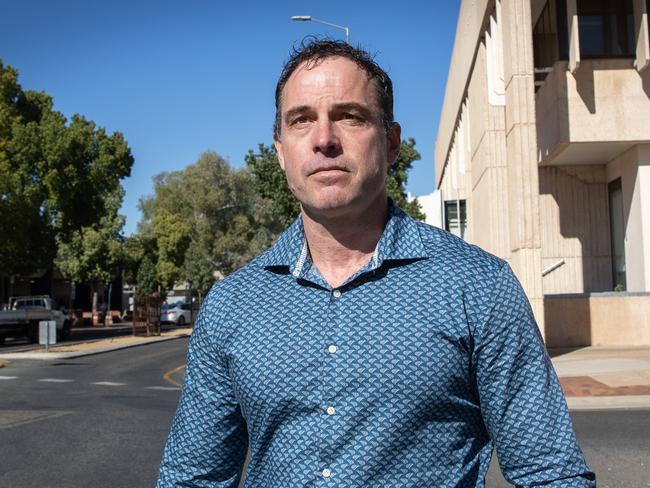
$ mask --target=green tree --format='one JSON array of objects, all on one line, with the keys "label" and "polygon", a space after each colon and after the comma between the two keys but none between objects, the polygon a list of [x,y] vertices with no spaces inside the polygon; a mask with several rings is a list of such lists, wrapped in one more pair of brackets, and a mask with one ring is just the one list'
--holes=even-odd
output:
[{"label": "green tree", "polygon": [[75,281],[84,283],[109,282],[118,274],[123,260],[124,252],[121,231],[124,225],[124,217],[118,214],[119,207],[122,197],[121,191],[109,198],[111,202],[108,212],[101,217],[96,224],[85,226],[69,232],[65,240],[61,239],[58,243],[58,251],[54,262],[63,275]]},{"label": "green tree", "polygon": [[[123,220],[116,213],[123,194],[120,182],[122,178],[129,176],[133,161],[129,147],[121,134],[117,132],[110,135],[80,115],[74,115],[69,122],[64,115],[54,110],[52,98],[43,92],[25,90],[19,85],[17,70],[0,62],[0,277],[28,273],[37,269],[51,266],[60,248],[58,260],[63,266],[65,275],[74,279],[84,275],[105,277],[113,267],[112,258],[106,258],[97,241],[108,236],[111,256],[115,254]],[[81,262],[78,266],[72,262],[75,258]]]},{"label": "green tree", "polygon": [[246,164],[253,176],[255,188],[259,195],[269,200],[273,212],[285,227],[291,224],[301,210],[298,202],[293,195],[288,186],[284,173],[279,165],[276,150],[273,144],[267,146],[263,144],[258,144],[258,154],[250,150],[245,157]]},{"label": "green tree", "polygon": [[153,256],[153,262],[156,262],[156,244],[154,240],[137,233],[124,238],[122,249],[122,270],[124,279],[127,283],[136,284],[139,269],[145,256],[150,256],[150,261],[152,261],[151,256]]},{"label": "green tree", "polygon": [[395,163],[389,168],[387,182],[387,191],[390,198],[401,208],[414,218],[418,220],[424,220],[425,216],[422,211],[419,203],[416,198],[408,202],[406,189],[408,174],[412,167],[413,162],[421,159],[421,155],[415,148],[415,141],[413,137],[406,140],[402,140],[399,154]]},{"label": "green tree", "polygon": [[174,283],[180,280],[182,276],[182,268],[189,243],[191,239],[191,228],[189,222],[179,213],[172,213],[163,207],[153,216],[152,227],[157,240],[158,261],[157,262],[157,273],[160,278],[161,283],[167,288],[173,287]]},{"label": "green tree", "polygon": [[155,265],[157,280],[167,288],[180,281],[190,281],[193,288],[203,294],[207,292],[217,277],[228,275],[270,245],[282,226],[273,216],[266,202],[256,194],[251,173],[247,169],[234,170],[215,152],[206,152],[192,165],[181,171],[159,174],[154,179],[154,194],[139,201],[143,216],[138,228],[139,239],[155,241],[155,249],[147,254]]},{"label": "green tree", "polygon": [[[273,212],[281,223],[285,226],[289,225],[297,216],[300,211],[300,206],[288,187],[285,176],[279,165],[274,145],[267,146],[259,143],[257,154],[250,149],[245,158],[246,163],[253,176],[255,188],[261,197],[268,200]],[[401,142],[400,152],[396,161],[388,170],[387,183],[388,196],[400,207],[416,219],[421,220],[425,218],[417,199],[408,202],[407,197],[406,186],[409,172],[414,161],[418,160],[422,157],[415,148],[415,141],[412,137]]]},{"label": "green tree", "polygon": [[158,275],[154,264],[149,256],[145,255],[143,258],[138,270],[135,287],[135,292],[136,296],[143,297],[149,296],[157,294],[160,287],[160,283],[158,280]]}]

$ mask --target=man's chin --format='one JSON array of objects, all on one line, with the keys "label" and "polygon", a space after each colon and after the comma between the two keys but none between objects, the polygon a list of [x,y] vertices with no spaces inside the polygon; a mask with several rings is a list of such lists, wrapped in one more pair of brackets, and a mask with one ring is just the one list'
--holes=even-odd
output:
[{"label": "man's chin", "polygon": [[344,214],[353,209],[354,205],[348,198],[339,197],[334,199],[330,197],[302,203],[303,209],[310,215],[334,216]]},{"label": "man's chin", "polygon": [[315,219],[319,217],[328,219],[333,218],[354,215],[358,215],[369,209],[365,207],[374,206],[358,195],[340,194],[332,193],[308,200],[301,203],[304,212],[309,216]]}]

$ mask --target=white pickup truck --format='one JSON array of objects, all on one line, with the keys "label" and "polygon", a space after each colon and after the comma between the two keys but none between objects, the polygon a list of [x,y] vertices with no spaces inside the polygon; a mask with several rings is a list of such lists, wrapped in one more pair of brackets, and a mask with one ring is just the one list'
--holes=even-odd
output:
[{"label": "white pickup truck", "polygon": [[54,320],[56,324],[57,335],[59,340],[66,340],[70,337],[71,323],[64,309],[58,305],[56,301],[48,296],[25,296],[21,297],[10,297],[9,302],[9,310],[0,311],[0,345],[4,343],[6,337],[26,337],[32,342],[38,342],[39,330],[39,322]]}]

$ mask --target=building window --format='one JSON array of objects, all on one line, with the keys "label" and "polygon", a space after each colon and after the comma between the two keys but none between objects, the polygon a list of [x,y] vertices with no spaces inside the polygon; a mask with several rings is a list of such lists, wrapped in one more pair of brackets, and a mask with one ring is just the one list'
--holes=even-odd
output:
[{"label": "building window", "polygon": [[461,238],[465,238],[467,224],[466,219],[466,200],[452,200],[450,201],[445,201],[444,205],[445,221],[445,230]]},{"label": "building window", "polygon": [[626,271],[625,248],[625,231],[623,199],[621,179],[619,178],[608,184],[609,202],[610,226],[611,252],[612,260],[612,289],[618,291],[622,291],[626,290]]},{"label": "building window", "polygon": [[634,29],[633,0],[578,0],[577,5],[580,42],[580,53],[582,58],[615,57],[629,57],[634,56],[635,45],[634,40]]},{"label": "building window", "polygon": [[556,6],[556,2],[552,0],[546,3],[533,29],[533,53],[534,57],[535,89],[536,91],[543,83],[546,77],[552,70],[555,63],[560,58],[559,47],[559,39],[558,20],[555,10]]},{"label": "building window", "polygon": [[558,37],[557,24],[553,14],[554,1],[546,3],[533,30],[533,45],[535,68],[552,68],[559,57],[558,52]]}]

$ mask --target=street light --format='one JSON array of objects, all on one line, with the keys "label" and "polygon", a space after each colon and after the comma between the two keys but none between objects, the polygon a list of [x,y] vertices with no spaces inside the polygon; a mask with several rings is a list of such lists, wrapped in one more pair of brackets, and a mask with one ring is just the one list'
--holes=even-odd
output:
[{"label": "street light", "polygon": [[323,24],[332,27],[344,30],[346,35],[346,43],[350,44],[349,43],[349,29],[348,27],[335,24],[309,16],[292,16],[290,20],[297,21],[311,21]]}]

